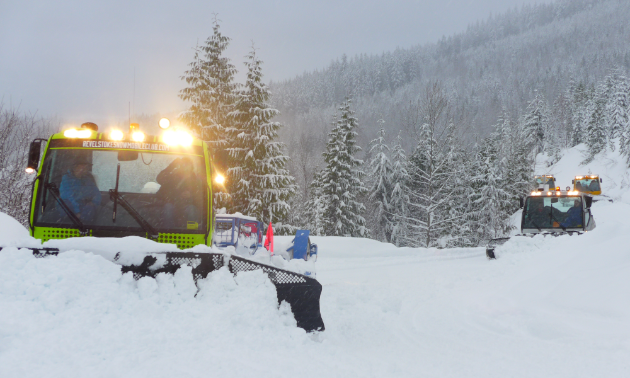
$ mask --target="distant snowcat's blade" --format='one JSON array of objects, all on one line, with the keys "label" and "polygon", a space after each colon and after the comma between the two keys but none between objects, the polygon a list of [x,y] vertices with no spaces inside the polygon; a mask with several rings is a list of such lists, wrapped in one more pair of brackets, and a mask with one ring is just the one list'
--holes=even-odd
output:
[{"label": "distant snowcat's blade", "polygon": [[[317,331],[323,331],[325,327],[321,316],[319,303],[322,287],[320,283],[314,279],[303,275],[252,261],[236,256],[228,256],[218,253],[169,252],[147,255],[141,265],[122,266],[122,273],[132,272],[136,279],[146,276],[153,277],[160,273],[174,274],[181,266],[188,265],[192,267],[192,273],[195,280],[206,278],[209,273],[226,265],[232,274],[236,274],[242,271],[248,271],[262,269],[276,287],[278,302],[286,301],[290,305],[298,326],[308,332]],[[165,255],[167,261],[163,265],[154,267],[158,259],[155,255]]]},{"label": "distant snowcat's blade", "polygon": [[496,247],[500,245],[502,245],[510,239],[509,237],[505,238],[499,238],[491,239],[488,244],[486,248],[486,255],[488,259],[496,259],[496,256],[494,252]]}]

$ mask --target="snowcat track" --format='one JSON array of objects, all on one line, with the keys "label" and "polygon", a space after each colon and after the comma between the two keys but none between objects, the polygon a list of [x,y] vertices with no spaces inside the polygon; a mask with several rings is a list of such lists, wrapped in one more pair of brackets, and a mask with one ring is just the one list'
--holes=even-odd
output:
[{"label": "snowcat track", "polygon": [[[192,267],[192,274],[195,281],[206,278],[209,273],[226,265],[232,274],[260,269],[267,275],[276,288],[279,305],[283,300],[289,304],[296,320],[297,326],[309,332],[326,330],[320,311],[320,299],[322,287],[318,281],[304,275],[248,260],[242,257],[225,255],[218,253],[168,252],[147,255],[141,265],[121,265],[122,273],[132,272],[136,280],[146,276],[154,278],[161,273],[174,274],[181,267],[187,265]],[[52,256],[57,256],[60,251],[56,248],[29,248],[37,259]],[[158,260],[154,255],[165,255],[167,262],[160,267],[150,269]]]}]

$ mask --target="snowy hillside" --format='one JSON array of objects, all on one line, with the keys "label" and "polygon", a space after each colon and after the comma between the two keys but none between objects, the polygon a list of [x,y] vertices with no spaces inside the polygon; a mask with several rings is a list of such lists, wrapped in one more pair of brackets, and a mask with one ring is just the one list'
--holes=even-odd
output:
[{"label": "snowy hillside", "polygon": [[[598,228],[581,236],[513,238],[497,250],[498,260],[487,261],[483,248],[439,249],[399,248],[367,239],[332,237],[313,237],[320,250],[316,277],[322,284],[321,310],[327,331],[312,336],[297,328],[288,307],[277,308],[274,286],[261,272],[247,272],[234,278],[225,270],[215,271],[202,284],[198,294],[190,276],[183,270],[176,275],[135,281],[129,275],[121,276],[118,266],[95,254],[72,250],[51,259],[34,259],[28,251],[9,247],[0,251],[0,377],[114,377],[425,377],[626,377],[630,368],[630,238],[628,173],[614,153],[599,155],[591,165],[581,167],[580,146],[566,151],[561,161],[547,169],[564,188],[575,174],[598,173],[604,178],[603,189],[617,201],[594,203],[593,212]],[[0,245],[18,245],[26,236],[8,217],[0,215]],[[289,237],[277,237],[276,246],[287,245]]]},{"label": "snowy hillside", "polygon": [[585,160],[586,153],[585,152],[587,148],[584,144],[580,144],[570,149],[563,151],[561,160],[552,165],[548,164],[549,157],[542,154],[538,156],[536,168],[535,170],[536,174],[552,174],[555,176],[557,183],[563,190],[568,186],[572,186],[572,180],[578,175],[598,174],[603,179],[602,186],[602,193],[616,200],[621,200],[630,204],[630,170],[628,170],[622,158],[619,154],[619,141],[615,140],[615,151],[606,150],[598,155],[592,162],[582,165],[580,163]]}]

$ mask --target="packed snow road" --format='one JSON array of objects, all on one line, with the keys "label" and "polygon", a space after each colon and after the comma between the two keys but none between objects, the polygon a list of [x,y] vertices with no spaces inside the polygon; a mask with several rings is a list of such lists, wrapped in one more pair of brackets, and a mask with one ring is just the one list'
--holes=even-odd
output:
[{"label": "packed snow road", "polygon": [[[276,308],[274,287],[261,272],[246,272],[235,279],[226,271],[212,272],[195,298],[196,289],[189,275],[182,271],[175,276],[136,280],[119,274],[119,267],[98,255],[71,250],[55,258],[35,259],[25,250],[6,248],[0,252],[0,377],[70,376],[187,377],[217,376],[311,377],[533,377],[624,377],[630,369],[630,251],[630,222],[626,221],[630,206],[623,203],[596,203],[593,208],[598,224],[596,231],[580,236],[514,238],[497,250],[498,260],[487,261],[483,248],[436,250],[398,248],[366,239],[314,238],[321,252],[317,266],[317,278],[323,285],[321,308],[327,331],[312,336],[297,328],[288,307]],[[277,246],[288,241],[278,237]]]}]

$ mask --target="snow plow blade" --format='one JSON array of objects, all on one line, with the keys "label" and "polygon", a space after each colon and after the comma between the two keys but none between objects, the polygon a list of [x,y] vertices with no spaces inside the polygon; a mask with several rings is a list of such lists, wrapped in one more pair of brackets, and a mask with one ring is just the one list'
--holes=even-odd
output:
[{"label": "snow plow blade", "polygon": [[496,259],[496,256],[494,252],[496,247],[502,245],[508,241],[511,238],[508,237],[504,238],[499,238],[491,239],[488,244],[486,248],[486,255],[488,259]]},{"label": "snow plow blade", "polygon": [[[279,305],[284,300],[290,305],[298,326],[309,332],[326,330],[321,316],[319,303],[322,287],[318,281],[304,275],[248,260],[242,257],[225,255],[220,253],[166,252],[158,253],[148,254],[140,265],[122,265],[121,269],[122,273],[132,272],[136,280],[142,277],[155,277],[160,273],[174,274],[181,267],[187,265],[192,267],[192,273],[195,281],[206,278],[209,273],[226,265],[232,274],[237,274],[238,272],[262,269],[267,275],[276,288]],[[58,255],[59,250],[55,248],[30,248],[36,258],[42,258]],[[163,263],[156,264],[159,259]]]}]

